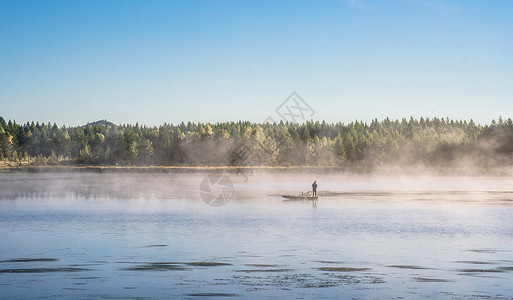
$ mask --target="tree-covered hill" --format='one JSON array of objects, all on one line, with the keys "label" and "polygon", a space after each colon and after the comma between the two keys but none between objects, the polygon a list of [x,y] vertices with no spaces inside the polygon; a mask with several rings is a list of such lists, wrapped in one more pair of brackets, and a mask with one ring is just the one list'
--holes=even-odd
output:
[{"label": "tree-covered hill", "polygon": [[117,126],[114,123],[110,122],[105,119],[106,120],[100,120],[93,122],[87,123],[89,124],[82,126],[85,127],[88,125],[95,126],[110,126],[108,127]]},{"label": "tree-covered hill", "polygon": [[68,127],[32,122],[21,125],[11,120],[7,122],[0,116],[0,160],[12,163],[39,165],[77,164],[102,165],[223,166],[343,166],[358,165],[370,167],[393,163],[441,166],[476,164],[486,167],[496,165],[513,164],[513,123],[511,119],[494,121],[489,125],[482,126],[471,121],[457,121],[444,118],[429,118],[373,121],[369,123],[357,121],[348,124],[323,122],[258,124],[243,121],[216,124],[196,123],[164,124],[158,127],[148,127],[137,124],[113,126],[104,122],[75,127]]}]

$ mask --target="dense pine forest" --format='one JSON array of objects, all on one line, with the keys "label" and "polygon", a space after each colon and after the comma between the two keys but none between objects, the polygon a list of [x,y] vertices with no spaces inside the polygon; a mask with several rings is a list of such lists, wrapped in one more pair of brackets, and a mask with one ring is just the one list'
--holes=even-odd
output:
[{"label": "dense pine forest", "polygon": [[69,127],[33,122],[21,125],[11,120],[7,122],[0,116],[0,162],[11,165],[76,165],[123,166],[339,166],[377,166],[395,163],[446,167],[473,164],[485,167],[501,166],[513,163],[513,123],[511,119],[494,121],[489,125],[482,126],[471,121],[457,121],[446,118],[430,118],[373,121],[369,123],[357,121],[348,124],[319,122],[259,124],[247,122],[237,122],[210,124],[198,123],[164,124],[158,127],[148,127],[137,124],[117,126],[111,123],[89,124],[85,126]]}]

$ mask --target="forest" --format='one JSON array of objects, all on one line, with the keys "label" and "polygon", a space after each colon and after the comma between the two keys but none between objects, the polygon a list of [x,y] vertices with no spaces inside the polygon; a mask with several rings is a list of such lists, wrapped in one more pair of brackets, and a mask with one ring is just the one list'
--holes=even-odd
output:
[{"label": "forest", "polygon": [[385,119],[380,122],[376,119],[368,124],[358,120],[348,124],[313,121],[302,123],[267,123],[261,124],[241,121],[211,124],[207,123],[194,123],[166,124],[150,127],[137,124],[116,125],[106,122],[70,127],[34,122],[19,124],[12,120],[6,121],[0,116],[0,159],[4,164],[37,166],[48,165],[138,166],[301,166],[344,167],[359,166],[372,167],[393,164],[420,165],[443,167],[478,165],[485,168],[508,165],[513,165],[513,123],[511,119],[494,121],[484,127],[471,121],[453,120],[446,118],[429,118],[393,120]]}]

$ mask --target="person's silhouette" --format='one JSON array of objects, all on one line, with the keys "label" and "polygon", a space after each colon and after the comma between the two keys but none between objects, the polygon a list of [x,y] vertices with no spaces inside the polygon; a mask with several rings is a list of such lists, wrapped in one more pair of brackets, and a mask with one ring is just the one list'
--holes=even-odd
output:
[{"label": "person's silhouette", "polygon": [[312,193],[313,197],[316,197],[317,195],[317,191],[316,193],[317,187],[318,186],[315,180],[314,183],[312,185]]}]

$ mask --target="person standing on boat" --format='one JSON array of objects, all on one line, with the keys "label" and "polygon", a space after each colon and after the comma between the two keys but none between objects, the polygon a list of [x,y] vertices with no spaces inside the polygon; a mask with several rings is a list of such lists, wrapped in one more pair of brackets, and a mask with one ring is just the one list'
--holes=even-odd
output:
[{"label": "person standing on boat", "polygon": [[314,183],[312,185],[312,196],[315,197],[317,196],[317,191],[316,193],[317,187],[318,186],[315,180]]}]

